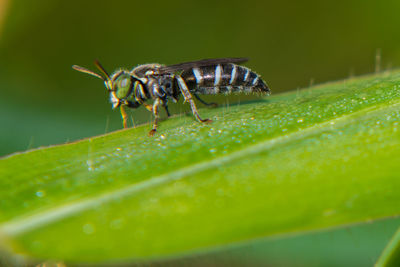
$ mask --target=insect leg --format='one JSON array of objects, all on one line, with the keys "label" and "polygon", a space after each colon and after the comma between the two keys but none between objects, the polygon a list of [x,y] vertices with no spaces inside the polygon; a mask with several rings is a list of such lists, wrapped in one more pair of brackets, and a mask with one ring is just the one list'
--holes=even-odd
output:
[{"label": "insect leg", "polygon": [[195,93],[192,94],[197,98],[195,99],[197,99],[203,104],[207,106],[216,107],[218,106],[218,104],[213,102],[212,103],[208,103],[203,100]]},{"label": "insect leg", "polygon": [[127,115],[126,111],[124,107],[126,105],[122,104],[120,107],[121,116],[123,120],[123,127],[126,128],[127,128]]},{"label": "insect leg", "polygon": [[163,106],[167,114],[167,117],[170,117],[171,116],[169,111],[168,108],[167,104],[165,103],[164,102]]},{"label": "insect leg", "polygon": [[149,136],[153,136],[155,133],[157,129],[158,122],[159,116],[159,106],[162,105],[162,101],[158,98],[154,101],[154,103],[152,107],[153,113],[155,118],[153,123],[153,127],[151,131],[149,132]]},{"label": "insect leg", "polygon": [[184,82],[183,78],[177,75],[176,77],[178,85],[180,89],[183,96],[184,96],[185,102],[189,102],[190,103],[193,115],[197,118],[198,121],[203,122],[211,122],[211,120],[207,119],[201,119],[201,118],[198,113],[195,103],[192,98],[190,93],[185,82]]}]

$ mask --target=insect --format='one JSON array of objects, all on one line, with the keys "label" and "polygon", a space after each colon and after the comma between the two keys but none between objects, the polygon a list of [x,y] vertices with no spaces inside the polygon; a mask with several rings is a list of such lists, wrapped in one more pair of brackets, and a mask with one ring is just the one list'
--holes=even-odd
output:
[{"label": "insect", "polygon": [[[95,62],[96,67],[100,70],[101,74],[92,71],[80,66],[75,65],[71,67],[78,71],[94,76],[103,80],[106,87],[110,95],[110,101],[114,110],[119,107],[123,121],[124,128],[127,128],[127,117],[126,108],[137,108],[142,105],[154,114],[154,119],[153,126],[149,134],[151,136],[156,132],[159,118],[159,107],[164,107],[169,118],[170,115],[167,104],[169,99],[176,103],[182,93],[184,101],[189,103],[193,114],[198,121],[203,123],[212,122],[208,119],[202,119],[199,114],[192,95],[202,103],[208,106],[216,104],[203,101],[198,95],[201,94],[228,94],[236,92],[255,93],[260,93],[269,94],[270,90],[266,83],[257,74],[246,67],[237,65],[247,61],[247,58],[221,58],[219,59],[207,59],[167,66],[159,64],[146,64],[137,66],[130,71],[125,69],[118,69],[110,76],[98,61]],[[154,100],[152,105],[145,103],[150,99]]]}]

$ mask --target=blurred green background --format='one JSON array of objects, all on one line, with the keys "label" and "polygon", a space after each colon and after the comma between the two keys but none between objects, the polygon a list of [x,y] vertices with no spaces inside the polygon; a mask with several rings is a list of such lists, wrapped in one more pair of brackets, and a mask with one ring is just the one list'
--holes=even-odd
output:
[{"label": "blurred green background", "polygon": [[[397,67],[400,63],[400,36],[398,32],[400,24],[400,2],[367,0],[359,1],[236,1],[182,1],[178,0],[162,1],[71,1],[51,0],[29,1],[0,0],[0,59],[1,155],[49,144],[56,144],[96,135],[122,128],[119,112],[112,110],[105,90],[100,80],[72,70],[70,65],[77,64],[93,69],[93,60],[98,58],[110,72],[119,67],[131,68],[139,64],[155,62],[169,64],[212,57],[251,57],[247,65],[263,76],[275,93],[307,86],[311,83],[319,83],[375,71],[375,58],[378,50],[381,55],[381,69]],[[142,107],[132,113],[135,117],[135,123],[142,123],[151,119],[151,114]],[[243,101],[245,96],[225,98],[217,98],[220,103]],[[171,104],[171,111],[178,113],[188,110],[187,106]]]}]

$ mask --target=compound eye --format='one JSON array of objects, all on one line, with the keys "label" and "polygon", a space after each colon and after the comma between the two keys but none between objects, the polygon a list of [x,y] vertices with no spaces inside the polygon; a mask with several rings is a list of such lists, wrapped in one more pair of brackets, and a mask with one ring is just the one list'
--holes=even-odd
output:
[{"label": "compound eye", "polygon": [[123,79],[120,84],[120,87],[127,87],[129,82],[128,79]]},{"label": "compound eye", "polygon": [[115,83],[116,83],[116,94],[117,98],[122,99],[128,97],[131,92],[132,85],[131,78],[128,76],[123,76],[119,78],[118,78]]}]

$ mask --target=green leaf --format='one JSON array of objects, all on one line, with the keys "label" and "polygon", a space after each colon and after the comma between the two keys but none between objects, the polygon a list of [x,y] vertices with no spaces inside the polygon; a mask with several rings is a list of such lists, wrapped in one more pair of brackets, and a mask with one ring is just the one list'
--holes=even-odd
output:
[{"label": "green leaf", "polygon": [[376,264],[376,267],[392,267],[399,266],[400,264],[400,227],[385,248]]},{"label": "green leaf", "polygon": [[400,184],[398,159],[400,155],[400,71],[327,84],[246,103],[214,109],[200,109],[201,116],[212,118],[213,124],[198,124],[191,115],[175,117],[161,122],[158,134],[152,138],[146,136],[150,128],[146,125],[68,144],[35,150],[6,157],[0,163],[0,235],[2,247],[14,255],[24,255],[31,258],[54,259],[70,262],[90,262],[131,261],[157,259],[202,251],[263,237],[279,238],[288,235],[379,219],[400,214]]},{"label": "green leaf", "polygon": [[321,231],[317,231],[284,237],[274,238],[264,238],[231,246],[227,246],[222,249],[207,251],[205,253],[197,254],[169,261],[167,266],[233,266],[289,266],[294,267],[299,266],[373,266],[385,246],[390,240],[397,227],[400,225],[400,218],[392,218],[384,220],[378,220],[371,223],[364,223],[339,227]]}]

